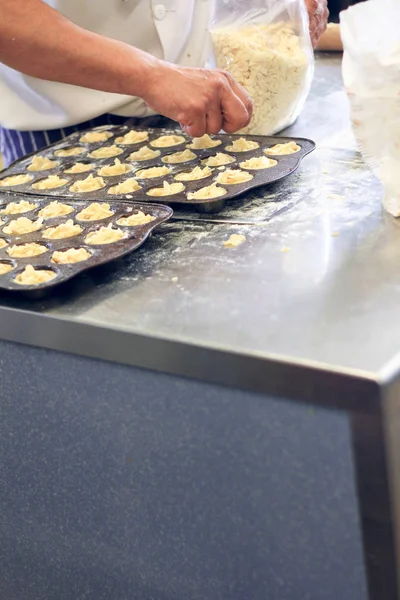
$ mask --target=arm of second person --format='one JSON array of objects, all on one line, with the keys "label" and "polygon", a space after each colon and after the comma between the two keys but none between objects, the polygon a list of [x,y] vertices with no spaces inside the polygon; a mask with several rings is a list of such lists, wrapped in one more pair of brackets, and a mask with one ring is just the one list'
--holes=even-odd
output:
[{"label": "arm of second person", "polygon": [[161,61],[134,47],[93,33],[77,26],[40,0],[0,0],[0,61],[25,74],[42,79],[75,85],[103,91],[141,97],[155,111],[179,122],[190,135],[199,136],[205,133],[217,133],[222,127],[229,133],[247,125],[251,118],[252,110],[251,100],[243,88],[224,72],[180,67]]}]

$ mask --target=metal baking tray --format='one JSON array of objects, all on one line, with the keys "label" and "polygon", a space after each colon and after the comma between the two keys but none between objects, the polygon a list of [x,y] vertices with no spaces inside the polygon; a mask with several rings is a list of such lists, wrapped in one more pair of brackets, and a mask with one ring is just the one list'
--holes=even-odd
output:
[{"label": "metal baking tray", "polygon": [[[8,273],[0,276],[0,290],[27,292],[47,290],[68,280],[82,272],[124,256],[140,247],[146,240],[153,230],[172,216],[173,211],[169,206],[154,204],[144,204],[133,202],[114,201],[110,207],[114,212],[112,216],[96,221],[79,221],[75,219],[77,214],[94,201],[93,199],[72,201],[61,197],[60,202],[71,205],[74,211],[65,216],[45,219],[42,229],[32,233],[21,235],[6,235],[3,230],[11,220],[21,217],[26,217],[33,220],[38,218],[38,212],[52,200],[45,198],[20,195],[2,194],[0,198],[0,211],[9,203],[24,200],[37,204],[35,209],[21,214],[1,215],[2,220],[0,238],[7,242],[7,246],[0,249],[0,263],[10,264],[14,269]],[[126,238],[113,243],[100,245],[90,245],[85,242],[85,238],[89,233],[118,220],[122,217],[132,215],[139,210],[156,218],[147,224],[130,227],[115,225],[126,233]],[[56,277],[48,282],[38,285],[20,285],[14,281],[17,274],[23,271],[28,264],[37,268],[51,270],[56,273]],[[73,222],[78,224],[84,229],[80,234],[70,238],[49,240],[42,237],[43,229],[56,226],[72,218]],[[72,248],[83,248],[91,252],[91,257],[82,262],[71,264],[56,264],[50,261],[54,251],[66,250]],[[6,251],[12,245],[24,244],[33,242],[38,243],[47,247],[48,251],[36,257],[18,258],[11,258]]]},{"label": "metal baking tray", "polygon": [[[148,129],[124,126],[105,126],[88,131],[106,131],[111,135],[105,142],[83,143],[79,140],[86,132],[77,132],[59,142],[15,162],[1,173],[0,180],[12,175],[25,174],[33,156],[38,155],[58,161],[59,165],[53,169],[37,172],[30,172],[32,179],[29,183],[11,187],[1,187],[0,191],[8,191],[45,196],[78,199],[100,199],[114,202],[120,199],[154,203],[189,205],[199,212],[218,212],[225,206],[226,202],[258,187],[274,183],[293,173],[299,166],[303,158],[315,149],[315,143],[309,139],[273,136],[269,137],[249,135],[244,136],[222,134],[210,137],[221,142],[218,147],[192,151],[197,156],[193,160],[175,165],[170,165],[171,173],[166,176],[149,179],[136,178],[142,189],[131,194],[117,195],[108,194],[109,188],[118,184],[135,175],[140,170],[163,165],[163,158],[167,155],[183,151],[190,144],[191,139],[179,130],[156,128]],[[240,168],[239,163],[252,157],[265,156],[264,150],[279,143],[291,142],[297,143],[301,148],[297,153],[281,156],[267,155],[278,162],[275,166],[261,170],[251,170],[252,180],[245,183],[231,185],[219,184],[228,192],[224,196],[214,199],[195,200],[186,198],[189,192],[194,192],[205,186],[211,185],[222,171],[221,167],[214,168],[211,176],[193,182],[184,182],[185,191],[174,195],[154,198],[146,194],[151,188],[161,187],[164,181],[172,183],[177,174],[200,166],[205,159],[220,152],[230,155],[234,161],[225,168]],[[68,190],[75,181],[84,179],[91,173],[96,176],[100,168],[114,163],[115,158],[132,166],[132,171],[125,175],[104,177],[106,186],[100,190],[79,194]],[[150,146],[155,139],[164,135],[180,135],[183,139],[182,143],[165,148],[157,148],[160,152],[160,156],[151,160],[141,161],[129,161],[129,155],[146,145]],[[69,180],[63,187],[50,190],[36,190],[31,186],[39,180],[56,174]],[[148,140],[141,143],[123,145],[116,143],[116,138],[123,136],[132,129],[148,133]],[[243,152],[233,152],[226,149],[234,140],[241,137],[259,143],[259,149]],[[90,153],[102,147],[117,145],[122,150],[119,155],[111,158],[95,159],[89,157]],[[84,173],[67,175],[63,172],[77,162],[88,162],[94,165],[92,170]],[[80,155],[73,157],[62,157],[56,156],[57,151],[77,146],[82,151]]]}]

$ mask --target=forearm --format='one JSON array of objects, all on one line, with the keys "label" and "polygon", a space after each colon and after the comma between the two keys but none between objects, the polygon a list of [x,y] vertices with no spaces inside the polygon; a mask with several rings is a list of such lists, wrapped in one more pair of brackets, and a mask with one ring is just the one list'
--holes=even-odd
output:
[{"label": "forearm", "polygon": [[147,85],[155,75],[159,61],[147,54],[126,44],[103,37],[76,26],[60,14],[39,0],[0,0],[0,61],[9,66],[28,75],[42,79],[71,84],[108,92],[137,96],[143,96]]}]

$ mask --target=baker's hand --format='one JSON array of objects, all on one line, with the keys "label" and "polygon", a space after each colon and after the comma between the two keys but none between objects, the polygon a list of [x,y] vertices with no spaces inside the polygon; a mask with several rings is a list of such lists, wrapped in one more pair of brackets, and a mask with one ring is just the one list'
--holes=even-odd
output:
[{"label": "baker's hand", "polygon": [[251,98],[242,86],[237,83],[230,74],[220,70],[211,70],[176,66],[169,63],[161,62],[155,69],[145,84],[142,97],[150,108],[159,113],[180,123],[184,131],[191,136],[199,137],[206,133],[211,134],[216,134],[222,129],[228,133],[232,133],[248,125],[251,119],[253,110]]},{"label": "baker's hand", "polygon": [[329,11],[327,5],[327,0],[306,0],[306,6],[308,11],[310,24],[310,34],[312,43],[314,48],[316,47],[319,40],[322,35],[325,31],[329,15]]}]

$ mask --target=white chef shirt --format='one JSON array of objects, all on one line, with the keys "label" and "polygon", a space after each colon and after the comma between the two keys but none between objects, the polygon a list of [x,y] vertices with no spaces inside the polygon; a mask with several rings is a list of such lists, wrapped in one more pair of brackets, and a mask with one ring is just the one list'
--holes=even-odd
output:
[{"label": "white chef shirt", "polygon": [[[208,28],[214,0],[43,0],[49,5],[80,26],[97,33],[127,43],[150,53],[154,56],[177,64],[189,66],[205,66],[209,55]],[[4,127],[24,131],[63,128],[109,113],[128,117],[133,116],[142,117],[152,114],[143,101],[138,98],[86,89],[66,84],[45,81],[27,76],[0,63],[0,122]]]}]

